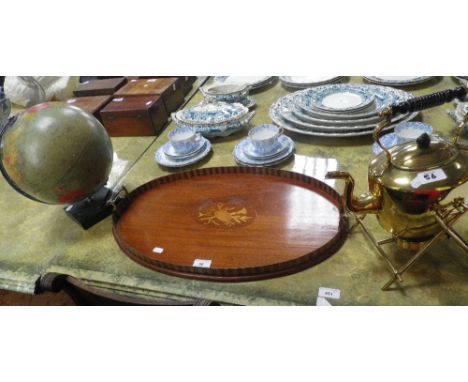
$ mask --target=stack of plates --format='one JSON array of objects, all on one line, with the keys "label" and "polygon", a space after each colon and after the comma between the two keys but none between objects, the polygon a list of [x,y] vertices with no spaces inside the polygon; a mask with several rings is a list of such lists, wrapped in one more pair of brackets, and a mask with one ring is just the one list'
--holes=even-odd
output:
[{"label": "stack of plates", "polygon": [[233,156],[236,162],[242,165],[251,166],[272,166],[280,163],[291,157],[294,151],[294,143],[290,138],[285,135],[280,135],[278,139],[278,143],[274,150],[268,154],[257,152],[249,137],[241,141],[235,148],[233,152]]},{"label": "stack of plates", "polygon": [[227,136],[245,128],[256,113],[254,111],[250,112],[248,108],[239,103],[234,103],[216,102],[214,103],[203,103],[191,108],[183,109],[171,115],[177,126],[187,126],[191,127],[197,132],[206,137]]},{"label": "stack of plates", "polygon": [[279,78],[284,88],[294,91],[311,87],[323,85],[333,83],[341,82],[344,76],[280,76]]},{"label": "stack of plates", "polygon": [[394,86],[399,87],[419,85],[420,84],[433,79],[433,76],[365,76],[364,79],[372,83],[380,85]]},{"label": "stack of plates", "polygon": [[217,76],[213,78],[215,83],[232,84],[246,84],[250,86],[251,91],[271,86],[277,79],[277,77],[267,76]]},{"label": "stack of plates", "polygon": [[[387,106],[407,100],[412,97],[409,93],[393,88],[373,85],[357,84],[330,84],[294,92],[281,98],[271,106],[269,114],[275,124],[289,131],[307,135],[329,137],[349,137],[371,135],[380,119],[378,113]],[[413,119],[419,113],[412,113],[395,116],[392,120],[392,124]],[[392,125],[384,130],[393,129]]]}]

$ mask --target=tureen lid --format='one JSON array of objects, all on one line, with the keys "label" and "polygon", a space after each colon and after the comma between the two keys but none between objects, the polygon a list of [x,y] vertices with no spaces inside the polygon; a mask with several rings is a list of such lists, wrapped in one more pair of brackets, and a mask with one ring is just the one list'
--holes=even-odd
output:
[{"label": "tureen lid", "polygon": [[423,133],[416,141],[395,147],[392,151],[392,164],[396,167],[403,170],[421,170],[419,171],[429,170],[445,166],[456,159],[459,153],[459,151],[456,146],[435,135],[431,137],[427,133]]}]

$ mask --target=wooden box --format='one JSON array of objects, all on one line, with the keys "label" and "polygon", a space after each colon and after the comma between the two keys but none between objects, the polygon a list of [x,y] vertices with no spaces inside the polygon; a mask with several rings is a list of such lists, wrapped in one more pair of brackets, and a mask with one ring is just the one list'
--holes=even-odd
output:
[{"label": "wooden box", "polygon": [[99,112],[104,106],[108,104],[112,97],[107,95],[101,96],[90,96],[73,98],[66,101],[67,104],[78,107],[86,111],[94,116],[102,122]]},{"label": "wooden box", "polygon": [[131,80],[124,86],[115,93],[115,96],[123,97],[146,95],[161,95],[162,97],[168,113],[175,111],[184,101],[184,93],[182,88],[181,81],[177,78],[153,78],[151,79],[135,79]]},{"label": "wooden box", "polygon": [[197,77],[193,76],[180,76],[179,79],[180,79],[182,88],[185,95],[189,93],[193,86],[193,83],[196,81]]},{"label": "wooden box", "polygon": [[168,115],[162,97],[158,95],[148,95],[146,96],[115,97],[101,110],[100,115],[104,126],[111,137],[134,136],[153,136],[158,134],[168,121]]},{"label": "wooden box", "polygon": [[128,81],[137,79],[141,79],[162,78],[178,78],[183,91],[184,95],[188,94],[197,78],[196,76],[139,76],[137,77],[134,76],[130,77],[126,77]]},{"label": "wooden box", "polygon": [[74,92],[74,95],[78,97],[86,96],[105,95],[112,95],[128,81],[123,77],[118,78],[114,78],[97,80],[87,81],[80,84]]}]

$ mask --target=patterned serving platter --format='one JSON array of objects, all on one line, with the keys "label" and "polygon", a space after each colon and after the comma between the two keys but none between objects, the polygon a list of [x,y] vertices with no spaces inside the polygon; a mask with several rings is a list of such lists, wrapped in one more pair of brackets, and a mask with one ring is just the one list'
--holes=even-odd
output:
[{"label": "patterned serving platter", "polygon": [[[412,95],[404,91],[389,87],[363,84],[333,84],[331,85],[325,85],[293,93],[294,101],[297,107],[304,113],[312,116],[327,119],[362,119],[377,115],[380,110],[389,105],[409,99]],[[342,93],[348,91],[356,91],[368,93],[374,96],[375,110],[360,111],[353,113],[335,113],[325,112],[316,108],[316,104],[323,98],[325,94]]]},{"label": "patterned serving platter", "polygon": [[[270,107],[269,115],[274,124],[288,131],[304,135],[334,138],[342,138],[364,136],[371,135],[373,132],[376,125],[371,125],[374,127],[362,130],[354,128],[350,129],[344,128],[330,128],[330,126],[321,126],[317,127],[313,125],[307,124],[295,117],[293,113],[289,114],[291,120],[287,120],[281,115],[282,108],[281,99]],[[394,123],[396,123],[400,121],[409,121],[416,117],[419,113],[415,112],[408,115],[400,116],[401,120],[394,119]],[[388,131],[393,129],[394,125],[393,124],[383,130]]]},{"label": "patterned serving platter", "polygon": [[[269,115],[275,124],[287,130],[308,135],[338,137],[368,135],[372,133],[376,126],[376,122],[369,123],[362,125],[357,125],[341,126],[337,124],[321,124],[313,123],[300,119],[293,111],[295,106],[293,97],[294,93],[281,98],[271,106]],[[410,114],[398,115],[391,120],[393,124],[402,121],[407,121],[416,117],[418,113],[417,112]],[[387,130],[394,127],[390,126]]]}]

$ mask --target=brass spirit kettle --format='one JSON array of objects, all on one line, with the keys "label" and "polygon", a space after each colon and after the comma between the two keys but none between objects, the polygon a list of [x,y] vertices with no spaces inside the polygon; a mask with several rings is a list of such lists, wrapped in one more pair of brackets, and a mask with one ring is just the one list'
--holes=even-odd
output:
[{"label": "brass spirit kettle", "polygon": [[399,104],[389,106],[380,113],[381,120],[374,132],[374,139],[384,151],[370,161],[368,173],[369,192],[357,197],[353,195],[354,181],[349,173],[339,171],[329,172],[326,178],[341,179],[346,181],[343,197],[343,201],[348,210],[361,214],[376,214],[380,225],[391,233],[401,247],[416,250],[423,243],[429,240],[442,230],[433,213],[433,206],[441,202],[453,189],[468,181],[468,150],[457,142],[468,118],[461,124],[452,142],[435,135],[431,136],[424,134],[415,141],[395,146],[388,150],[381,144],[379,137],[384,128],[390,125],[392,116],[402,113],[417,111],[449,102],[456,98],[463,99],[466,95],[466,90],[461,87],[425,96],[414,98]]}]

